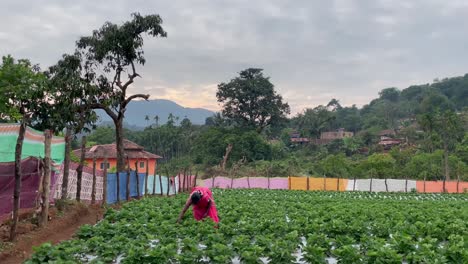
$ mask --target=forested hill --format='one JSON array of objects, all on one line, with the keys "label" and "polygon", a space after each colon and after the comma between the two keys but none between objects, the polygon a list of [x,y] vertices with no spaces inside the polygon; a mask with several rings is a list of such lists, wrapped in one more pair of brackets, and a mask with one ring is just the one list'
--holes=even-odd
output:
[{"label": "forested hill", "polygon": [[402,125],[405,126],[414,121],[420,114],[433,112],[437,109],[451,109],[459,112],[468,106],[468,73],[464,76],[460,77],[447,78],[440,80],[435,80],[432,84],[414,85],[402,90],[395,88],[387,88],[380,91],[379,97],[373,100],[361,108],[355,106],[347,107],[342,107],[339,103],[339,98],[331,100],[328,104],[306,109],[301,113],[291,119],[291,127],[300,131],[303,136],[319,137],[320,131],[344,128],[349,131],[356,132],[366,130],[377,131],[383,129],[393,129]]},{"label": "forested hill", "polygon": [[[179,122],[186,117],[191,120],[192,123],[197,124],[204,124],[207,117],[211,116],[215,113],[207,109],[197,108],[187,108],[179,105],[173,101],[161,99],[154,99],[156,100],[140,101],[132,101],[128,106],[125,117],[125,122],[129,125],[126,127],[145,127],[151,124],[158,123],[163,124],[167,122],[169,114],[171,114],[179,118]],[[111,121],[108,115],[104,111],[98,110],[97,112],[100,118],[101,124],[105,124]]]}]

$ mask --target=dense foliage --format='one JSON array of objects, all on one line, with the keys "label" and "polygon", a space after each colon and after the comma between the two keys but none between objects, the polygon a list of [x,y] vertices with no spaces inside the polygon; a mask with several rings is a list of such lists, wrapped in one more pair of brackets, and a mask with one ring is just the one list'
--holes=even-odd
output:
[{"label": "dense foliage", "polygon": [[53,246],[46,244],[41,246],[27,263],[61,262],[76,263],[181,263],[230,263],[234,260],[241,263],[263,263],[268,260],[272,263],[326,263],[334,258],[340,263],[468,263],[467,241],[468,229],[468,196],[443,194],[386,194],[351,192],[314,192],[279,190],[223,190],[215,189],[214,194],[221,221],[219,229],[214,229],[212,221],[196,222],[188,213],[180,226],[175,223],[186,197],[148,198],[124,204],[120,211],[110,209],[103,220],[95,226],[82,226],[75,239]]}]

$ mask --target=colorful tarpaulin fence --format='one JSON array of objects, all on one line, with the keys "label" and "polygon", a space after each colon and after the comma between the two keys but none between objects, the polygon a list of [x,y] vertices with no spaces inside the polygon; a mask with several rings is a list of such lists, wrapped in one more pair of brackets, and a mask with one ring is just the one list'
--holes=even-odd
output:
[{"label": "colorful tarpaulin fence", "polygon": [[[252,188],[275,189],[308,190],[349,191],[361,191],[384,192],[410,192],[412,191],[432,193],[434,192],[439,193],[443,192],[443,182],[426,181],[425,188],[423,181],[392,179],[387,179],[386,184],[384,179],[372,179],[372,187],[370,179],[348,179],[305,177],[271,178],[261,177],[237,178],[233,179],[221,176],[202,180],[197,180],[197,185],[202,186],[227,189],[232,188]],[[468,182],[460,182],[458,185],[456,181],[446,182],[446,191],[450,193],[462,193],[468,191]]]},{"label": "colorful tarpaulin fence", "polygon": [[[443,181],[417,181],[416,184],[416,188],[418,192],[440,193],[443,192]],[[445,188],[447,192],[452,193],[459,193],[468,192],[468,182],[461,182],[457,183],[457,182],[452,181],[450,182],[446,182],[446,184]],[[458,186],[458,191],[457,189]]]},{"label": "colorful tarpaulin fence", "polygon": [[[93,168],[84,166],[82,176],[82,182],[80,199],[83,201],[90,202],[92,197]],[[69,182],[67,190],[67,199],[76,199],[77,187],[77,174],[76,170],[79,164],[76,163],[70,163],[69,176]],[[95,198],[97,202],[102,201],[103,197],[103,171],[96,170],[96,196]],[[54,190],[54,199],[60,199],[62,193],[63,171],[63,166],[62,166],[59,174],[57,174],[57,179]]]},{"label": "colorful tarpaulin fence", "polygon": [[[0,162],[10,162],[14,161],[16,143],[18,136],[20,125],[18,124],[0,124]],[[33,157],[44,158],[44,133],[27,127],[24,142],[22,148],[22,159],[32,156]],[[51,158],[54,164],[61,164],[64,158],[65,146],[64,138],[60,137],[53,137],[51,145]]]},{"label": "colorful tarpaulin fence", "polygon": [[[36,158],[28,158],[23,160],[22,161],[22,174],[20,198],[20,208],[32,208],[39,204],[40,198],[38,195],[39,184],[41,180],[41,171],[39,167],[40,160]],[[15,183],[14,170],[15,172],[15,165],[13,161],[8,163],[0,163],[0,217],[10,213],[13,208],[13,194]],[[51,192],[53,192],[56,177],[54,172],[51,173]],[[53,194],[50,197],[50,202],[53,202]]]},{"label": "colorful tarpaulin fence", "polygon": [[347,179],[327,178],[300,177],[289,177],[289,189],[294,190],[320,190],[341,191],[345,191],[348,181]]},{"label": "colorful tarpaulin fence", "polygon": [[[164,176],[161,176],[161,182],[160,184],[159,175],[153,176],[155,175],[149,175],[148,178],[148,193],[151,194],[161,194],[161,185],[162,183],[162,194],[165,195],[167,194],[168,186],[168,177]],[[173,195],[177,193],[178,187],[179,189],[178,177],[170,177],[169,180],[169,195]],[[153,191],[154,186],[155,187],[155,191]],[[156,178],[156,183],[155,181]]]},{"label": "colorful tarpaulin fence", "polygon": [[233,179],[225,177],[213,177],[215,178],[205,179],[197,182],[198,185],[204,186],[212,188],[212,187],[219,188],[252,188],[275,189],[288,189],[288,178],[276,178],[256,177],[246,177]]}]

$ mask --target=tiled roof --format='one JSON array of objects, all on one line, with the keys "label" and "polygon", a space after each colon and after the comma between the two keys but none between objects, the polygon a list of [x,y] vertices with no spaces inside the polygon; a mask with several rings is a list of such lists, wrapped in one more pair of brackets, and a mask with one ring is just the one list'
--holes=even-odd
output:
[{"label": "tiled roof", "polygon": [[[161,156],[145,151],[143,147],[135,143],[125,139],[124,144],[125,157],[132,159],[158,159],[162,158]],[[87,159],[91,159],[95,156],[97,158],[116,158],[117,154],[116,143],[111,143],[113,144],[96,145],[92,147],[86,148],[85,157]],[[73,151],[76,156],[80,157],[81,153],[80,149]]]}]

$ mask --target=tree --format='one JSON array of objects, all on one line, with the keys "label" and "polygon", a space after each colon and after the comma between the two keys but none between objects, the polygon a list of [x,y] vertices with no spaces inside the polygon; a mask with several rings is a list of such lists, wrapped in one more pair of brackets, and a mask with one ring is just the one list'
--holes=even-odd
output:
[{"label": "tree", "polygon": [[284,118],[291,112],[288,104],[283,102],[283,97],[275,92],[274,86],[270,81],[268,77],[263,77],[262,69],[250,68],[240,72],[239,76],[226,83],[222,83],[218,85],[217,98],[218,102],[223,103],[223,108],[222,112],[223,116],[232,120],[236,123],[245,128],[255,128],[260,133],[268,126],[280,119]]},{"label": "tree", "polygon": [[392,87],[393,88],[388,88],[384,89],[379,92],[380,99],[385,100],[387,100],[395,103],[399,101],[401,92],[396,88]]},{"label": "tree", "polygon": [[[77,41],[77,47],[87,61],[85,63],[86,77],[97,86],[95,100],[92,105],[94,109],[102,109],[110,116],[114,123],[116,131],[117,159],[117,171],[125,171],[125,162],[123,141],[124,137],[123,132],[123,121],[128,104],[133,100],[139,98],[148,99],[150,95],[140,94],[128,95],[128,89],[137,77],[140,77],[136,70],[136,64],[144,65],[146,61],[144,57],[143,44],[143,33],[153,37],[166,37],[167,33],[161,28],[162,20],[159,15],[153,15],[143,16],[138,13],[132,14],[133,19],[121,25],[106,22],[100,29],[93,31],[92,36],[82,37]],[[127,80],[123,80],[125,72],[128,74]]]},{"label": "tree", "polygon": [[21,170],[22,148],[27,125],[35,122],[36,114],[41,111],[46,103],[48,98],[44,95],[48,87],[47,83],[47,79],[40,71],[39,67],[33,65],[27,60],[20,60],[16,61],[10,56],[2,57],[2,63],[0,66],[0,91],[2,94],[0,101],[0,108],[1,118],[13,122],[20,122],[20,127],[15,150],[15,184],[13,196],[14,197],[13,208],[13,219],[10,234],[10,240],[14,240],[16,236],[16,231],[19,215],[21,183],[22,175]]},{"label": "tree", "polygon": [[439,136],[441,140],[443,145],[444,155],[444,170],[445,180],[450,180],[449,157],[449,153],[455,150],[456,145],[462,140],[464,132],[462,126],[461,121],[455,112],[448,110],[441,112],[437,111],[434,116],[434,129],[435,133]]},{"label": "tree", "polygon": [[372,177],[377,176],[377,178],[386,178],[390,175],[391,176],[393,168],[394,168],[395,160],[391,155],[385,154],[375,153],[368,157],[367,161],[368,167],[368,171],[372,171]]},{"label": "tree", "polygon": [[300,130],[303,135],[316,138],[320,137],[322,131],[331,127],[332,123],[335,119],[335,113],[328,110],[328,108],[324,106],[320,105],[312,109],[308,108],[304,110],[304,112],[299,114],[294,118],[293,122],[298,129]]},{"label": "tree", "polygon": [[[82,77],[82,63],[80,55],[77,53],[72,55],[64,54],[61,60],[54,65],[50,67],[46,74],[50,80],[49,103],[49,108],[46,112],[40,113],[44,128],[52,128],[56,131],[61,131],[66,128],[65,141],[65,146],[64,169],[62,189],[62,199],[67,199],[69,168],[71,153],[71,148],[72,140],[75,136],[83,131],[90,132],[89,128],[94,126],[97,119],[97,115],[91,108],[91,99],[93,88],[87,80]],[[84,163],[84,160],[79,163]]]}]

